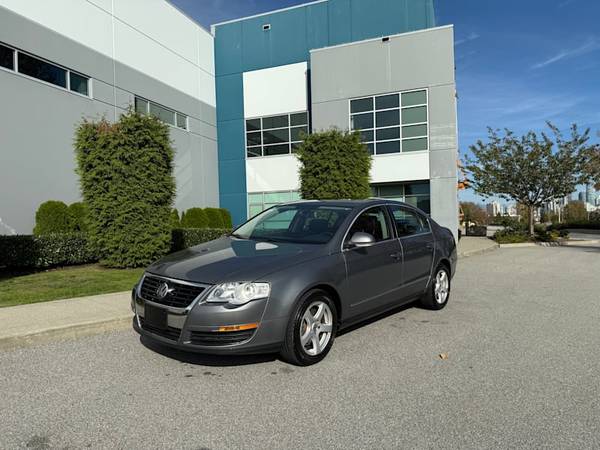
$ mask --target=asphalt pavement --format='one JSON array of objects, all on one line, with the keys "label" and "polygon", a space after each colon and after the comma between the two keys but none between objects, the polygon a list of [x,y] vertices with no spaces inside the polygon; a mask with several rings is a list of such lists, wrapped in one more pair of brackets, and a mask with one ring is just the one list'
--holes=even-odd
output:
[{"label": "asphalt pavement", "polygon": [[600,248],[594,246],[503,249],[460,260],[448,308],[436,313],[409,306],[339,336],[331,352],[322,363],[305,369],[287,365],[273,356],[237,358],[194,356],[146,347],[133,331],[121,331],[0,352],[0,449],[93,448],[144,449],[163,448],[210,449],[358,448],[600,448],[600,325]]}]

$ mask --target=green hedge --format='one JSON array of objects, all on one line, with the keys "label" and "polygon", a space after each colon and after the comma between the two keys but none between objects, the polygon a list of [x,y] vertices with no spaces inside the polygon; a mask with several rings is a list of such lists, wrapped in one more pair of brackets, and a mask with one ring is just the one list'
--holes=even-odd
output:
[{"label": "green hedge", "polygon": [[84,233],[61,233],[59,234],[49,234],[41,236],[28,235],[0,236],[0,267],[15,268],[43,268],[92,263],[99,260],[88,243],[88,239]]},{"label": "green hedge", "polygon": [[177,229],[173,230],[172,235],[171,251],[174,252],[216,239],[231,232],[231,229],[211,229],[207,228],[201,229],[194,228],[190,229]]},{"label": "green hedge", "polygon": [[227,209],[223,208],[220,208],[219,210],[222,216],[222,217],[224,228],[233,228],[233,224],[232,217],[230,213]]},{"label": "green hedge", "polygon": [[577,222],[565,223],[555,224],[549,225],[549,229],[559,230],[570,229],[585,229],[600,230],[600,222],[594,221],[579,221]]},{"label": "green hedge", "polygon": [[57,201],[51,200],[45,202],[40,205],[36,213],[35,218],[36,223],[33,232],[36,235],[42,235],[54,233],[62,233],[70,231],[70,224],[68,207],[63,201]]},{"label": "green hedge", "polygon": [[208,222],[208,218],[205,212],[202,208],[191,208],[186,211],[181,220],[181,224],[180,228],[206,228],[209,226]]},{"label": "green hedge", "polygon": [[208,219],[208,227],[216,229],[223,229],[225,226],[222,213],[219,208],[215,208],[207,207],[204,211]]},{"label": "green hedge", "polygon": [[[85,233],[59,233],[40,236],[28,235],[4,236],[0,234],[0,268],[20,269],[47,268],[61,266],[88,264],[98,262],[99,258],[93,250]],[[183,229],[173,229],[171,235],[171,252],[177,251],[216,239],[229,233],[232,229]]]}]

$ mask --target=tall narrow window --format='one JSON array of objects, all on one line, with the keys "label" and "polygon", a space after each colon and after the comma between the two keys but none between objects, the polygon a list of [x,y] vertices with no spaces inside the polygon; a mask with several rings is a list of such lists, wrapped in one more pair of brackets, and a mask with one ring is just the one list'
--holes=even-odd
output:
[{"label": "tall narrow window", "polygon": [[89,92],[89,78],[75,73],[70,71],[70,90],[87,96]]},{"label": "tall narrow window", "polygon": [[7,69],[14,70],[14,50],[6,46],[0,45],[0,66]]},{"label": "tall narrow window", "polygon": [[67,87],[67,70],[55,65],[29,55],[19,52],[18,57],[18,69],[19,73],[30,76],[55,85],[65,88]]}]

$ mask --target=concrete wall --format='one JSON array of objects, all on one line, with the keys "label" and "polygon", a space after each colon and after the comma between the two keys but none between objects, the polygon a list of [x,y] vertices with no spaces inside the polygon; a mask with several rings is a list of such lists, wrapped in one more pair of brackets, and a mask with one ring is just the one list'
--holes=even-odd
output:
[{"label": "concrete wall", "polygon": [[431,215],[438,222],[456,232],[458,228],[457,180],[456,167],[457,154],[455,80],[454,74],[453,27],[441,27],[393,36],[386,42],[378,39],[313,50],[311,56],[312,125],[314,130],[336,127],[343,129],[349,129],[349,100],[357,97],[422,89],[428,89],[429,151],[375,156],[371,176],[373,183],[430,179]]},{"label": "concrete wall", "polygon": [[[105,10],[113,2],[97,0],[93,3],[62,0],[58,2],[44,2],[0,0],[0,4],[28,15],[27,18],[0,5],[0,42],[40,57],[91,77],[91,94],[89,98],[0,68],[0,121],[2,128],[0,135],[0,218],[6,226],[0,225],[0,233],[8,233],[12,228],[21,233],[29,233],[33,229],[35,212],[40,203],[50,199],[74,202],[80,198],[72,141],[76,125],[83,117],[96,118],[104,116],[112,121],[131,104],[136,95],[149,99],[188,116],[189,130],[170,127],[172,140],[176,150],[175,169],[177,184],[176,207],[180,210],[195,206],[218,206],[218,159],[216,139],[216,115],[212,61],[211,36],[164,1],[152,0],[144,3],[145,16],[166,17],[169,27],[178,27],[183,31],[172,36],[151,35],[161,32],[149,23],[138,22],[126,26],[137,34],[136,45],[145,60],[136,62],[130,50],[119,53],[117,59],[111,58],[112,20],[125,27],[124,16],[134,20],[135,16],[120,0],[115,0],[115,9],[119,15],[114,17]],[[131,42],[115,40],[115,48],[126,48]],[[50,13],[47,8],[60,10],[63,17],[59,20]],[[157,46],[171,55],[170,59],[157,50]],[[65,11],[69,11],[70,20],[65,20]],[[182,79],[173,79],[177,72]]]}]

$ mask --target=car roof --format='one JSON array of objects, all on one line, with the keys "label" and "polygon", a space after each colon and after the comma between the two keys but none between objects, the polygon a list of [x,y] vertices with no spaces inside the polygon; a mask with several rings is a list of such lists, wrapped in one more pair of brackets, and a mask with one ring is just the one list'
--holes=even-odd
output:
[{"label": "car roof", "polygon": [[383,203],[390,204],[396,204],[412,208],[412,205],[406,204],[406,203],[390,199],[380,198],[369,198],[367,199],[353,200],[349,199],[335,200],[300,200],[288,203],[284,203],[285,205],[290,204],[315,204],[321,206],[334,206],[339,207],[362,208]]}]

